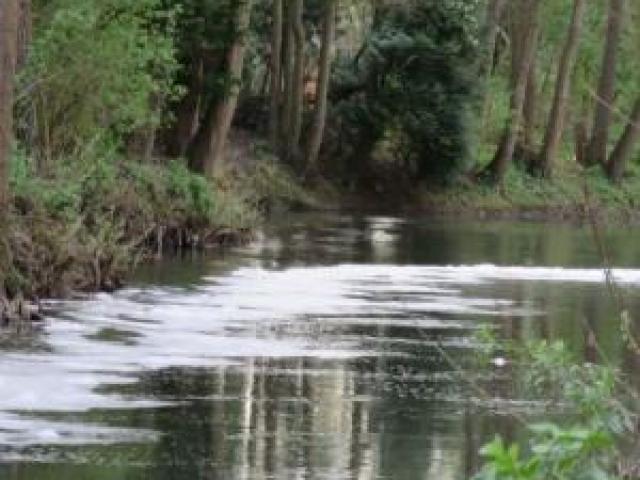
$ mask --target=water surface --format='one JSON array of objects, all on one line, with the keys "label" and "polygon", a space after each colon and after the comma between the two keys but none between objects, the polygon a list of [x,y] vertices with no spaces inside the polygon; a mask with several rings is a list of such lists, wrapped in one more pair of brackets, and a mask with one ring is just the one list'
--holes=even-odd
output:
[{"label": "water surface", "polygon": [[290,215],[270,225],[252,245],[215,255],[188,254],[143,267],[131,287],[111,295],[99,294],[83,301],[51,302],[46,323],[40,329],[17,336],[6,331],[0,337],[0,478],[60,480],[67,479],[423,479],[444,480],[464,478],[478,467],[477,448],[496,433],[515,439],[520,432],[499,406],[509,396],[498,384],[483,402],[458,376],[450,362],[463,364],[473,350],[472,332],[487,322],[511,338],[564,338],[580,353],[587,328],[595,331],[610,361],[629,367],[635,362],[621,347],[615,309],[603,281],[603,254],[615,267],[614,275],[632,314],[640,297],[640,247],[633,240],[640,232],[625,228],[604,232],[606,251],[595,248],[590,229],[558,224],[473,222],[341,215]]}]

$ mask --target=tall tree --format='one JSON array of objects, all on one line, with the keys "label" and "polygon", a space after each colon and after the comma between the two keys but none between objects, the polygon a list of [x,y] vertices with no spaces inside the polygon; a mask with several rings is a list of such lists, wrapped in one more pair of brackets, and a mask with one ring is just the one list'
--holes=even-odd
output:
[{"label": "tall tree", "polygon": [[27,59],[28,51],[32,36],[33,21],[32,16],[32,4],[31,0],[19,0],[19,15],[17,35],[17,41],[16,64],[18,69],[22,68],[25,64]]},{"label": "tall tree", "polygon": [[595,114],[592,133],[588,147],[586,162],[591,165],[600,164],[605,165],[607,158],[607,150],[611,120],[611,114],[615,93],[617,59],[626,6],[626,0],[610,0],[603,59],[597,93]]},{"label": "tall tree", "polygon": [[8,202],[8,174],[10,150],[13,133],[13,114],[12,110],[13,102],[14,77],[17,57],[17,37],[19,10],[17,0],[3,0],[0,4],[0,214],[5,214]]},{"label": "tall tree", "polygon": [[492,71],[493,59],[495,53],[496,43],[500,27],[500,21],[507,2],[506,0],[489,0],[487,7],[484,29],[483,47],[485,55],[484,55],[480,68],[482,75],[487,75]]},{"label": "tall tree", "polygon": [[[530,164],[534,156],[535,146],[534,147],[538,107],[538,85],[537,58],[535,52],[529,68],[523,111],[523,125],[516,146],[517,158],[526,164]],[[534,47],[534,52],[537,48],[537,41]]]},{"label": "tall tree", "polygon": [[292,96],[291,129],[288,139],[288,157],[293,159],[299,156],[299,147],[302,128],[304,101],[305,45],[305,36],[303,20],[304,3],[303,0],[291,0],[292,5],[291,14],[292,29],[294,42],[294,63]]},{"label": "tall tree", "polygon": [[528,81],[535,56],[538,36],[539,32],[538,15],[541,0],[520,0],[515,7],[527,13],[528,20],[521,35],[522,43],[521,47],[512,49],[512,54],[517,60],[512,82],[513,88],[510,104],[510,113],[500,145],[492,161],[487,167],[483,175],[489,178],[494,183],[501,184],[512,161],[520,133],[523,125],[524,113]]},{"label": "tall tree", "polygon": [[272,9],[271,67],[270,111],[270,118],[269,129],[272,148],[277,152],[279,145],[279,131],[280,108],[282,92],[282,75],[281,71],[282,55],[283,31],[283,0],[273,0]]},{"label": "tall tree", "polygon": [[294,71],[295,44],[292,21],[292,16],[291,12],[293,5],[291,1],[284,2],[285,8],[285,20],[283,26],[282,64],[281,68],[282,80],[282,102],[280,122],[281,154],[286,158],[288,155],[288,140],[291,133],[291,122],[293,109]]},{"label": "tall tree", "polygon": [[611,181],[618,183],[622,178],[626,166],[633,153],[634,149],[640,138],[640,97],[638,97],[635,102],[632,112],[626,127],[623,133],[612,152],[607,164],[607,173]]},{"label": "tall tree", "polygon": [[539,174],[545,177],[552,177],[553,168],[557,153],[562,140],[567,107],[570,98],[571,86],[571,78],[578,50],[586,6],[586,0],[574,0],[571,20],[566,41],[563,48],[558,69],[553,102],[547,125],[542,149],[536,164],[535,168]]},{"label": "tall tree", "polygon": [[13,97],[14,79],[17,57],[17,39],[19,11],[17,0],[1,0],[0,5],[0,300],[4,294],[6,269],[9,257],[9,252],[6,243],[6,233],[7,213],[9,206],[9,196],[8,179],[10,151],[13,134]]},{"label": "tall tree", "polygon": [[171,136],[168,148],[170,155],[181,157],[185,155],[190,144],[193,140],[198,130],[201,107],[205,84],[204,73],[204,56],[200,50],[199,46],[192,46],[193,57],[190,61],[186,93],[177,105],[175,115],[175,123],[171,132]]},{"label": "tall tree", "polygon": [[316,166],[324,134],[327,113],[328,101],[328,95],[336,29],[336,10],[337,0],[326,0],[323,24],[322,43],[320,58],[318,88],[316,101],[316,105],[308,141],[306,153],[307,169],[314,170]]},{"label": "tall tree", "polygon": [[235,36],[226,54],[226,72],[228,80],[228,87],[223,98],[215,101],[209,106],[204,123],[201,127],[194,142],[194,147],[191,153],[192,166],[209,177],[213,177],[222,164],[229,133],[236,109],[241,86],[247,37],[251,16],[252,0],[239,0],[235,9],[234,21],[235,27]]}]

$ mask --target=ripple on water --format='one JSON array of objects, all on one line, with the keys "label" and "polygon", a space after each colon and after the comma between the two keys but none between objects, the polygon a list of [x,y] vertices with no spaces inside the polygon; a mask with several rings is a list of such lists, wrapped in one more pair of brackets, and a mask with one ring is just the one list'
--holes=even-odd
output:
[{"label": "ripple on water", "polygon": [[[416,342],[446,344],[446,338],[395,338],[380,342],[379,328],[405,328],[413,332],[442,332],[453,347],[466,347],[463,334],[482,317],[513,317],[536,314],[534,309],[515,300],[467,295],[468,286],[514,281],[600,283],[606,278],[601,270],[550,268],[500,267],[489,265],[432,267],[425,266],[341,265],[332,267],[298,268],[277,271],[243,267],[225,276],[208,278],[196,289],[156,288],[124,290],[113,295],[99,294],[82,301],[52,303],[50,307],[61,314],[51,315],[34,351],[20,346],[3,354],[0,371],[0,445],[77,444],[149,440],[149,432],[64,422],[33,416],[33,412],[84,412],[95,409],[156,408],[173,402],[126,396],[103,386],[138,383],[141,373],[174,367],[230,367],[241,365],[242,358],[308,358],[328,360],[407,355],[407,346]],[[640,284],[640,270],[614,270],[614,279],[623,284]]]}]

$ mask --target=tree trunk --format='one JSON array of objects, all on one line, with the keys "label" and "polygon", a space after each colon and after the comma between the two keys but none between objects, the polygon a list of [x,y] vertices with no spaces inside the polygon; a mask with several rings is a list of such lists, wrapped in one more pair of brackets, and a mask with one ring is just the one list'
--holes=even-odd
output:
[{"label": "tree trunk", "polygon": [[[538,105],[537,61],[534,55],[529,69],[523,111],[523,127],[519,136],[515,150],[517,153],[516,157],[521,161],[523,165],[529,165],[534,155],[535,147],[535,135]],[[534,47],[534,50],[537,46],[537,41]]]},{"label": "tree trunk", "polygon": [[5,277],[10,258],[10,252],[8,248],[6,239],[9,203],[9,190],[8,183],[9,163],[13,133],[13,123],[14,79],[17,57],[17,39],[19,10],[17,0],[1,0],[0,5],[0,301],[5,293]]},{"label": "tree trunk", "polygon": [[629,160],[633,153],[634,148],[640,139],[640,96],[636,101],[630,118],[624,132],[615,147],[607,163],[607,174],[612,182],[617,183],[621,180]]},{"label": "tree trunk", "polygon": [[319,154],[323,139],[327,113],[328,101],[328,95],[336,29],[336,0],[327,0],[325,5],[324,24],[320,57],[318,87],[315,110],[307,147],[306,158],[308,170],[313,171],[316,167]]},{"label": "tree trunk", "polygon": [[289,161],[288,154],[288,142],[292,127],[291,123],[293,107],[294,71],[294,57],[295,45],[291,16],[292,2],[285,2],[285,16],[286,20],[283,26],[283,44],[282,67],[282,76],[283,92],[280,128],[280,133],[282,150],[281,153],[285,160]]},{"label": "tree trunk", "polygon": [[482,109],[481,113],[483,121],[487,119],[489,114],[491,101],[489,87],[489,81],[494,69],[494,64],[496,57],[496,47],[500,24],[503,13],[507,4],[506,0],[489,0],[487,7],[484,29],[484,35],[482,48],[484,48],[483,55],[480,56],[480,63],[478,70],[483,82],[482,88],[480,105]]},{"label": "tree trunk", "polygon": [[552,107],[548,121],[543,144],[536,166],[537,173],[546,178],[551,178],[558,150],[561,145],[571,88],[571,78],[578,50],[586,6],[586,0],[574,0],[572,17],[567,38],[561,56],[557,76]]},{"label": "tree trunk", "polygon": [[506,0],[489,0],[487,8],[484,30],[484,42],[482,46],[484,49],[485,54],[480,69],[481,75],[485,76],[489,75],[492,69],[493,59],[495,52],[497,37],[499,31],[500,21],[502,14],[507,3]]},{"label": "tree trunk", "polygon": [[535,54],[539,30],[538,15],[540,0],[524,0],[521,8],[528,12],[529,21],[524,34],[521,54],[515,53],[520,58],[514,78],[514,86],[511,99],[511,107],[510,117],[506,126],[502,141],[493,160],[484,172],[493,183],[501,184],[509,166],[512,162],[515,149],[522,126],[524,114],[524,109],[528,79]]},{"label": "tree trunk", "polygon": [[[13,124],[14,76],[16,67],[17,55],[18,9],[17,0],[3,0],[0,4],[0,214],[6,213],[6,209],[9,201],[8,184],[9,159],[13,134]],[[2,224],[0,229],[4,229]]]},{"label": "tree trunk", "polygon": [[575,124],[574,129],[575,151],[575,159],[578,164],[582,166],[587,166],[586,159],[589,136],[589,116],[588,107],[584,106]]},{"label": "tree trunk", "polygon": [[269,128],[271,144],[274,151],[278,151],[279,145],[279,128],[280,108],[282,92],[282,77],[281,68],[282,56],[283,34],[283,0],[273,0],[272,11],[272,22],[271,67],[271,88],[270,121]]},{"label": "tree trunk", "polygon": [[204,86],[204,60],[200,54],[196,54],[196,58],[192,59],[192,64],[188,82],[189,83],[187,91],[183,98],[179,102],[177,108],[175,125],[170,133],[171,137],[169,148],[170,155],[180,157],[185,155],[198,130],[201,105]]},{"label": "tree trunk", "polygon": [[606,164],[609,133],[611,122],[611,111],[614,101],[617,57],[625,11],[626,0],[610,0],[609,6],[608,23],[605,42],[603,60],[596,100],[596,109],[592,133],[587,154],[587,163],[591,165]]},{"label": "tree trunk", "polygon": [[203,173],[210,178],[214,176],[221,166],[229,133],[237,105],[239,93],[241,86],[242,74],[246,44],[246,35],[249,28],[252,4],[251,0],[240,0],[236,8],[235,24],[236,28],[236,36],[227,53],[226,59],[227,73],[229,80],[229,87],[224,98],[218,101],[214,108],[210,108],[205,123],[207,127],[204,148],[196,148],[193,153],[192,164]]},{"label": "tree trunk", "polygon": [[32,36],[32,21],[33,23],[31,0],[19,0],[19,19],[17,35],[17,49],[16,66],[18,71],[25,66],[28,55],[28,51]]},{"label": "tree trunk", "polygon": [[288,155],[290,159],[297,159],[299,155],[302,126],[304,101],[304,54],[305,38],[303,20],[303,0],[292,0],[292,27],[294,43],[294,65],[292,93],[291,129],[288,141]]}]

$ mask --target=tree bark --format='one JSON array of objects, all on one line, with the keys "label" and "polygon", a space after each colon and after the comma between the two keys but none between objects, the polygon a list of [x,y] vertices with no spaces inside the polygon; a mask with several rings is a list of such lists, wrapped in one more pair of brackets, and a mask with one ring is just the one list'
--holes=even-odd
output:
[{"label": "tree bark", "polygon": [[279,145],[279,130],[280,108],[282,93],[282,74],[281,70],[283,37],[283,0],[273,0],[272,9],[272,32],[271,55],[271,77],[270,108],[270,119],[269,128],[271,144],[274,151],[278,151]]},{"label": "tree bark", "polygon": [[205,122],[206,134],[204,148],[196,148],[193,153],[192,165],[208,177],[213,178],[222,165],[228,136],[236,109],[241,85],[246,45],[246,37],[250,22],[252,0],[240,0],[237,5],[235,14],[236,36],[227,53],[226,59],[227,73],[229,80],[229,86],[225,96],[216,103],[215,107],[209,109],[208,116]]},{"label": "tree bark", "polygon": [[292,94],[291,129],[288,141],[288,157],[295,160],[299,157],[300,141],[302,127],[304,100],[304,55],[305,37],[303,21],[303,13],[304,5],[303,0],[292,0],[292,26],[294,45],[294,65]]},{"label": "tree bark", "polygon": [[189,83],[187,91],[184,97],[178,103],[175,123],[171,132],[171,139],[169,147],[169,153],[173,156],[184,156],[186,153],[198,130],[201,105],[204,86],[204,60],[201,54],[196,54],[196,57],[192,61],[191,71],[189,75]]},{"label": "tree bark", "polygon": [[294,71],[294,61],[295,43],[292,22],[291,23],[292,16],[291,12],[292,8],[292,2],[285,2],[285,16],[286,20],[283,26],[283,44],[282,67],[282,75],[283,93],[280,127],[281,147],[282,145],[281,153],[285,160],[288,161],[288,142],[292,127],[291,123],[293,107]]},{"label": "tree bark", "polygon": [[[519,136],[515,150],[517,153],[516,157],[525,165],[529,165],[534,155],[535,147],[535,135],[538,106],[537,60],[534,54],[529,70],[523,109],[523,127]],[[537,48],[537,42],[533,48]]]},{"label": "tree bark", "polygon": [[627,164],[633,153],[634,149],[640,138],[640,96],[635,102],[631,116],[621,137],[615,147],[607,163],[607,173],[610,180],[615,183],[619,183],[623,176]]},{"label": "tree bark", "polygon": [[514,86],[511,99],[511,107],[510,117],[506,126],[503,138],[494,158],[484,173],[494,183],[501,184],[509,166],[512,163],[515,149],[522,126],[524,115],[524,109],[528,80],[535,53],[539,31],[538,14],[540,0],[524,0],[521,6],[528,14],[529,20],[524,34],[521,54],[514,52],[519,58],[518,64],[514,77]]},{"label": "tree bark", "polygon": [[1,0],[0,5],[0,302],[5,294],[5,282],[6,270],[10,262],[10,252],[7,245],[7,229],[9,202],[9,188],[8,183],[9,165],[13,135],[13,123],[14,79],[17,57],[17,42],[19,7],[17,0]]},{"label": "tree bark", "polygon": [[552,175],[557,153],[562,141],[567,110],[571,89],[571,78],[578,51],[586,6],[586,0],[574,0],[572,16],[566,41],[561,56],[557,76],[552,107],[547,124],[543,145],[536,166],[537,173],[549,179]]},{"label": "tree bark", "polygon": [[610,0],[609,5],[608,23],[605,42],[603,60],[596,100],[596,108],[592,133],[587,153],[587,163],[591,165],[600,164],[605,165],[607,158],[607,151],[611,118],[611,110],[614,102],[617,58],[625,11],[626,0]]},{"label": "tree bark", "polygon": [[327,0],[325,5],[324,24],[320,57],[318,87],[315,111],[307,145],[306,159],[307,163],[307,169],[312,171],[316,169],[319,154],[322,143],[326,121],[328,102],[328,95],[336,29],[336,0]]},{"label": "tree bark", "polygon": [[[16,67],[17,55],[18,7],[17,0],[3,0],[0,4],[0,134],[0,215],[5,213],[9,203],[8,180],[9,162],[13,131],[14,76]],[[0,225],[1,230],[4,225]]]},{"label": "tree bark", "polygon": [[507,3],[506,0],[489,0],[487,8],[484,30],[484,42],[482,48],[484,48],[485,54],[480,69],[481,75],[485,76],[489,75],[492,69],[493,59],[495,52],[497,37],[499,31],[500,21],[502,14]]},{"label": "tree bark", "polygon": [[19,0],[19,19],[17,35],[17,48],[16,67],[18,71],[24,67],[27,61],[29,46],[31,42],[32,34],[32,24],[33,20],[32,15],[32,9],[31,0]]}]

